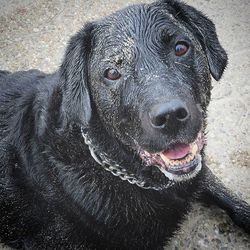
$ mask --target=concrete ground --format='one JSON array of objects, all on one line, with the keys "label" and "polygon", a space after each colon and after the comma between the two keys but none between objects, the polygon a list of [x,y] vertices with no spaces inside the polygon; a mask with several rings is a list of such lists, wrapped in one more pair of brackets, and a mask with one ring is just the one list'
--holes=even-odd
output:
[{"label": "concrete ground", "polygon": [[[250,51],[250,27],[249,23],[250,11],[250,0],[186,0],[186,2],[196,7],[204,12],[215,22],[220,39],[229,56],[229,64],[224,76],[220,83],[214,82],[214,88],[212,92],[212,101],[209,109],[208,128],[208,142],[207,151],[209,166],[217,176],[221,178],[224,183],[241,197],[250,203],[250,93],[250,85],[249,81],[250,65],[249,55]],[[36,68],[50,73],[59,66],[69,37],[73,34],[86,22],[108,14],[116,9],[141,1],[137,0],[104,0],[100,1],[94,0],[69,1],[63,0],[0,0],[0,69],[21,70]],[[196,204],[184,223],[181,231],[176,234],[166,249],[218,249],[222,250],[231,249],[250,249],[250,237],[231,223],[230,219],[220,210],[214,207],[210,208]]]}]

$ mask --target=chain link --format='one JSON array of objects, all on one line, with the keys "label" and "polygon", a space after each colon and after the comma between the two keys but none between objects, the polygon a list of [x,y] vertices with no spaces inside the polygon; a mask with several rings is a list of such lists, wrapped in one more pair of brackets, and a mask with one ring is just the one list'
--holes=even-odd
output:
[{"label": "chain link", "polygon": [[170,180],[168,184],[160,186],[153,186],[148,184],[144,181],[137,178],[134,174],[128,173],[126,169],[121,166],[113,161],[109,159],[107,155],[103,153],[99,153],[99,155],[97,155],[96,151],[98,151],[93,145],[93,144],[90,138],[88,136],[86,131],[85,133],[82,127],[81,128],[81,133],[84,139],[85,144],[89,147],[89,152],[90,150],[91,155],[97,163],[103,167],[106,170],[115,176],[119,177],[122,180],[127,181],[131,184],[134,184],[141,188],[146,189],[150,189],[158,191],[168,188],[174,185],[174,182]]}]

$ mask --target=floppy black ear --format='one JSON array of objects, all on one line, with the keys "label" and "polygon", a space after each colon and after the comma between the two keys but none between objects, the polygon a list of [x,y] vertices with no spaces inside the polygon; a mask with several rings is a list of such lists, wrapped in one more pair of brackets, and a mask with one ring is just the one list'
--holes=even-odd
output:
[{"label": "floppy black ear", "polygon": [[65,54],[64,60],[61,66],[60,71],[60,78],[62,86],[63,98],[62,106],[68,117],[70,119],[76,122],[84,123],[86,126],[89,121],[91,117],[91,106],[89,90],[88,85],[88,63],[91,51],[92,45],[92,37],[94,25],[88,22],[83,29],[71,38]]},{"label": "floppy black ear", "polygon": [[218,81],[221,77],[227,64],[228,59],[227,55],[225,51],[220,44],[217,37],[215,26],[212,21],[199,11],[192,7],[183,3],[178,1],[171,0],[162,2],[169,3],[174,8],[175,12],[175,17],[179,20],[184,22],[188,25],[188,29],[197,37],[203,48],[207,56],[208,62],[210,69],[211,74],[214,79]]}]

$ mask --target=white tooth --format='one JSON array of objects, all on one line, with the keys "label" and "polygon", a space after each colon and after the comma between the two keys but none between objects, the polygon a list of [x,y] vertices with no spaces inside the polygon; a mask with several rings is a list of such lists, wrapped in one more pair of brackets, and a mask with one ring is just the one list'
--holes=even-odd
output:
[{"label": "white tooth", "polygon": [[175,166],[176,166],[176,161],[174,160],[172,160],[172,165]]},{"label": "white tooth", "polygon": [[165,164],[169,165],[167,164],[171,164],[171,162],[165,155],[161,153],[160,156],[165,163]]},{"label": "white tooth", "polygon": [[192,145],[192,147],[191,151],[192,155],[195,155],[197,153],[198,149],[198,147],[196,143]]},{"label": "white tooth", "polygon": [[186,164],[188,162],[192,160],[193,160],[194,156],[193,153],[189,153],[188,156],[186,156],[185,160],[184,158]]}]

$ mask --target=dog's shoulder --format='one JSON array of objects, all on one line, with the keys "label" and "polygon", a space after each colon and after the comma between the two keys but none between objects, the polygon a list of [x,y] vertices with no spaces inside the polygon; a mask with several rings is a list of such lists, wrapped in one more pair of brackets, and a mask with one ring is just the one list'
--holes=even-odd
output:
[{"label": "dog's shoulder", "polygon": [[4,70],[0,70],[0,81],[1,93],[3,93],[7,91],[15,92],[18,90],[23,90],[24,92],[33,87],[37,84],[41,83],[41,81],[46,81],[46,80],[50,75],[38,70],[34,69],[33,70],[12,72],[6,71]]},{"label": "dog's shoulder", "polygon": [[[0,71],[0,127],[2,128],[0,132],[0,138],[4,138],[4,134],[8,133],[12,133],[16,131],[15,127],[18,128],[22,127],[21,124],[32,124],[32,120],[34,120],[34,115],[39,105],[37,103],[41,103],[53,90],[54,86],[58,81],[58,73],[48,74],[44,73],[38,70],[30,70],[28,71],[20,71],[12,73],[7,71]],[[11,132],[10,130],[14,130]]]}]

